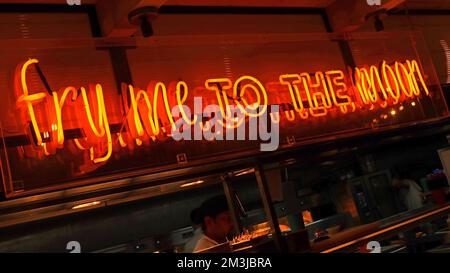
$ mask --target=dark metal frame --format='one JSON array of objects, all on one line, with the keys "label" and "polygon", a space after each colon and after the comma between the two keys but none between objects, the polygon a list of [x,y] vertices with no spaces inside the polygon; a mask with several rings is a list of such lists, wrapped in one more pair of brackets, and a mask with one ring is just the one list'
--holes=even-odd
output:
[{"label": "dark metal frame", "polygon": [[388,12],[389,15],[450,15],[450,10],[441,10],[423,9],[395,9]]},{"label": "dark metal frame", "polygon": [[235,201],[233,191],[234,193],[234,191],[231,180],[230,179],[227,175],[225,175],[221,178],[222,182],[222,186],[227,200],[228,206],[231,212],[231,216],[234,224],[234,230],[235,234],[240,234],[242,231],[242,226],[237,208]]},{"label": "dark metal frame", "polygon": [[86,5],[74,6],[54,4],[0,4],[0,13],[45,13],[83,13],[87,14],[90,22],[91,30],[92,37],[101,37],[101,31],[98,19],[95,5]]},{"label": "dark metal frame", "polygon": [[321,14],[324,12],[325,8],[313,8],[291,7],[266,7],[232,6],[180,6],[164,5],[160,7],[159,12],[161,14],[241,14],[245,15],[258,14],[280,14],[284,15],[289,14]]},{"label": "dark metal frame", "polygon": [[278,252],[284,253],[288,252],[287,241],[286,243],[286,238],[282,235],[276,211],[273,205],[273,202],[271,197],[267,180],[265,173],[264,168],[259,162],[255,166],[255,172],[256,178],[262,201],[264,210],[270,227],[272,231],[272,234],[274,238],[274,242]]}]

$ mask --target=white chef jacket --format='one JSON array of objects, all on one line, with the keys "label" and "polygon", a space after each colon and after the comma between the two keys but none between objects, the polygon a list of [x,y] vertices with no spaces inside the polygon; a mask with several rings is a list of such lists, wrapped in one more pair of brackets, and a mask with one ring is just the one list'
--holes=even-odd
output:
[{"label": "white chef jacket", "polygon": [[203,234],[203,235],[198,241],[194,249],[194,253],[215,246],[220,244],[214,240]]},{"label": "white chef jacket", "polygon": [[186,244],[184,248],[184,253],[192,253],[198,242],[203,235],[202,229],[201,228],[197,228],[194,230],[194,234],[193,236]]},{"label": "white chef jacket", "polygon": [[414,181],[408,179],[404,179],[403,182],[408,183],[409,187],[406,189],[401,189],[400,192],[400,196],[408,210],[411,210],[419,208],[423,206],[422,201],[421,193],[422,193],[420,186]]}]

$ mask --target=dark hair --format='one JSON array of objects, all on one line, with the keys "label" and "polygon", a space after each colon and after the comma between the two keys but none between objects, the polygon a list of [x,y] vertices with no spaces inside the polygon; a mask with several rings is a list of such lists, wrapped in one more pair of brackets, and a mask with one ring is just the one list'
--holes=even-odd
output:
[{"label": "dark hair", "polygon": [[192,223],[196,225],[200,225],[202,222],[201,216],[200,213],[200,208],[195,208],[191,211],[190,216],[191,223]]},{"label": "dark hair", "polygon": [[219,214],[224,212],[229,211],[229,209],[226,197],[223,195],[218,195],[208,199],[202,203],[199,209],[200,209],[200,216],[202,227],[203,230],[207,229],[206,228],[204,220],[207,217],[216,218]]}]

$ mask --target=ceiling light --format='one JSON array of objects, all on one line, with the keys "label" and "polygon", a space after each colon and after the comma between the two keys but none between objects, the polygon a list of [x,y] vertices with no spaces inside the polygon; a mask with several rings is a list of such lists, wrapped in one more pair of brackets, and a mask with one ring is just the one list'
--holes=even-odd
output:
[{"label": "ceiling light", "polygon": [[98,201],[94,201],[94,202],[85,203],[83,204],[77,205],[71,208],[73,209],[73,210],[85,208],[99,205],[102,202]]},{"label": "ceiling light", "polygon": [[199,180],[197,181],[191,182],[183,184],[180,186],[181,188],[193,186],[198,185],[204,183],[204,180]]}]

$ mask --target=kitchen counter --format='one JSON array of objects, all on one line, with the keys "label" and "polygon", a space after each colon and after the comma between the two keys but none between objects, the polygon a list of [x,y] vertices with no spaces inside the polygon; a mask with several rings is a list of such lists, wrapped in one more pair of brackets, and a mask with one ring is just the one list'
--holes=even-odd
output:
[{"label": "kitchen counter", "polygon": [[423,223],[438,219],[450,214],[450,204],[445,204],[447,205],[426,208],[416,211],[403,213],[372,223],[348,229],[333,235],[329,238],[319,242],[315,242],[311,243],[311,252],[330,253],[330,252],[343,251],[356,248],[361,245],[374,240],[379,241],[390,237],[401,232],[408,230]]}]

